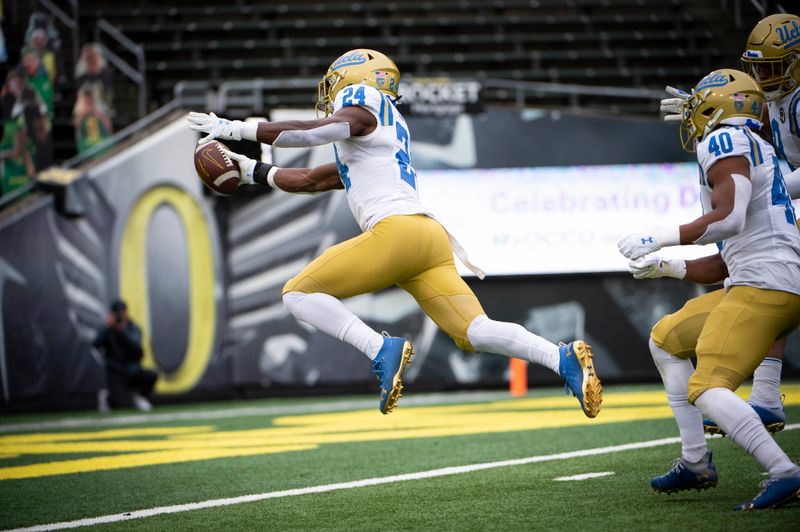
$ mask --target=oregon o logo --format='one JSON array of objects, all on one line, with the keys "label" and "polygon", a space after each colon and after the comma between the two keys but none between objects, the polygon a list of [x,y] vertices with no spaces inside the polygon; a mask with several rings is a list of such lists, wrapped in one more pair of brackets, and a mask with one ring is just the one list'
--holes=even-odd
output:
[{"label": "oregon o logo", "polygon": [[189,306],[188,335],[186,351],[180,366],[172,372],[160,373],[156,391],[160,393],[182,393],[191,389],[199,380],[205,371],[213,349],[216,320],[214,263],[208,225],[200,206],[186,191],[173,186],[159,186],[145,192],[132,206],[122,234],[119,262],[119,294],[127,303],[131,315],[136,317],[142,329],[142,343],[144,351],[143,366],[157,369],[150,339],[150,303],[148,293],[147,251],[148,225],[156,209],[166,204],[174,210],[184,227],[186,238],[185,244],[188,258],[188,284]]}]

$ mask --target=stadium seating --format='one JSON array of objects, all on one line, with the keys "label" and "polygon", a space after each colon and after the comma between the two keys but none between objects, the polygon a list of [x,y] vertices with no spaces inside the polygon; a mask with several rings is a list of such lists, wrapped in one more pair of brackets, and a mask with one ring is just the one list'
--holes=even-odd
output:
[{"label": "stadium seating", "polygon": [[[685,0],[463,0],[357,3],[334,0],[323,3],[272,1],[255,4],[176,0],[139,0],[134,7],[95,0],[81,2],[83,15],[107,20],[145,47],[153,101],[163,104],[172,97],[174,84],[182,80],[208,80],[213,84],[228,80],[258,78],[270,79],[317,78],[330,62],[344,50],[355,47],[377,47],[392,56],[404,73],[419,76],[471,77],[615,86],[661,88],[668,83],[688,86],[713,66],[734,65],[740,44],[725,30],[733,25],[730,14],[720,12],[718,0],[689,1]],[[613,108],[656,113],[654,104],[630,106],[612,104]],[[707,24],[710,16],[725,22],[717,25]],[[127,114],[120,99],[120,114]],[[304,100],[293,97],[289,104]]]}]

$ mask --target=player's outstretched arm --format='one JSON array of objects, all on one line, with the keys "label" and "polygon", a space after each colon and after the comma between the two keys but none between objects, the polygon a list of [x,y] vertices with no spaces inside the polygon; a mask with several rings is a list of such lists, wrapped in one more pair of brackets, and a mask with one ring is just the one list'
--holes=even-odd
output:
[{"label": "player's outstretched arm", "polygon": [[224,149],[226,155],[236,162],[239,168],[240,178],[239,184],[260,184],[292,193],[314,193],[343,188],[336,164],[332,163],[325,164],[312,168],[282,168],[269,164],[260,162],[240,154]]},{"label": "player's outstretched arm", "polygon": [[[328,163],[312,168],[281,168],[276,171],[273,177],[273,181],[274,187],[288,192],[297,193],[314,193],[344,188],[335,163]],[[269,185],[269,183],[261,183]]]},{"label": "player's outstretched arm", "polygon": [[270,144],[277,147],[304,147],[322,145],[352,137],[364,136],[372,132],[377,126],[377,120],[370,112],[360,107],[354,106],[342,109],[333,115],[322,119],[303,121],[262,122],[258,124],[257,140],[262,143]]},{"label": "player's outstretched arm", "polygon": [[198,142],[202,144],[217,138],[225,140],[249,140],[269,144],[278,147],[308,147],[322,145],[356,136],[362,136],[371,133],[377,126],[377,119],[364,108],[355,106],[342,109],[330,117],[314,120],[296,120],[272,122],[251,122],[233,121],[218,117],[214,114],[190,112],[187,118],[190,128],[207,135]]},{"label": "player's outstretched arm", "polygon": [[740,232],[744,225],[746,212],[750,199],[752,188],[749,176],[750,168],[748,160],[744,157],[736,156],[719,160],[708,171],[707,180],[712,189],[711,210],[695,220],[685,225],[657,228],[650,231],[629,234],[618,242],[619,251],[627,258],[635,260],[667,246],[695,244],[707,244],[724,240]]}]

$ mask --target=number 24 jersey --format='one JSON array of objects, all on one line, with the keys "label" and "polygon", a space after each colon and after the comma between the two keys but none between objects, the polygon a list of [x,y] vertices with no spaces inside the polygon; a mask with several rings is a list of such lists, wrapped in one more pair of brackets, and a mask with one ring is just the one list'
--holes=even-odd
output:
[{"label": "number 24 jersey", "polygon": [[334,102],[334,113],[349,106],[359,106],[369,111],[377,120],[377,128],[367,135],[334,142],[336,161],[340,176],[345,188],[349,206],[362,231],[371,230],[380,220],[393,215],[430,214],[420,202],[417,188],[416,173],[410,162],[410,134],[405,121],[391,98],[373,87],[359,84],[347,86],[338,93]]}]

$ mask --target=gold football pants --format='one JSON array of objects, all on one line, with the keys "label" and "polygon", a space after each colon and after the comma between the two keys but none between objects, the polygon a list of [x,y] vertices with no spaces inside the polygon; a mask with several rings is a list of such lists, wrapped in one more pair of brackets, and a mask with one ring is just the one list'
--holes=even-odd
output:
[{"label": "gold football pants", "polygon": [[394,285],[398,286],[412,295],[427,315],[454,340],[459,348],[470,352],[474,351],[467,337],[467,328],[474,318],[485,313],[476,297],[457,272],[448,235],[439,222],[425,215],[390,216],[382,220],[371,230],[327,249],[284,285],[283,292],[324,293],[341,299],[375,291]]},{"label": "gold football pants", "polygon": [[706,390],[716,387],[724,387],[734,391],[752,374],[775,340],[788,334],[800,324],[800,296],[783,291],[759,289],[747,286],[732,286],[727,293],[721,289],[690,300],[680,310],[661,319],[653,328],[651,334],[654,343],[672,355],[683,359],[697,355],[696,369],[689,382],[689,402],[693,403]]}]

